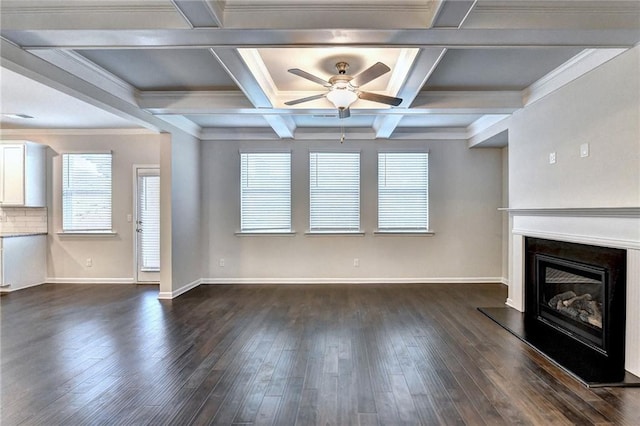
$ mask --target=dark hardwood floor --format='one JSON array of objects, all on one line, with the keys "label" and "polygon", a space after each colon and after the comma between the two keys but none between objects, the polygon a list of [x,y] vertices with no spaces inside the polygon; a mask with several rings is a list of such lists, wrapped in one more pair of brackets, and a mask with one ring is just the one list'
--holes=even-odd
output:
[{"label": "dark hardwood floor", "polygon": [[363,285],[201,286],[172,301],[158,301],[156,286],[46,285],[1,296],[1,425],[169,424],[380,425],[463,425],[569,425],[640,424],[640,388],[586,388],[476,310],[478,306],[503,306],[507,291],[502,285]]}]

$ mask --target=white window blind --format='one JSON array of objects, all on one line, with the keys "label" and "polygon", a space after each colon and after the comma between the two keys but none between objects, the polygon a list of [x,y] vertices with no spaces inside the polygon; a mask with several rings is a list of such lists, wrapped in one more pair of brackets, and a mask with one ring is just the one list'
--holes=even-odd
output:
[{"label": "white window blind", "polygon": [[62,154],[63,231],[112,231],[112,153],[85,153],[77,154]]},{"label": "white window blind", "polygon": [[140,240],[140,267],[142,271],[159,271],[160,265],[160,176],[149,176],[141,175],[138,179],[138,198],[139,202],[138,211],[141,231],[139,234]]},{"label": "white window blind", "polygon": [[291,153],[241,153],[241,232],[291,232]]},{"label": "white window blind", "polygon": [[340,153],[310,152],[310,231],[333,231],[360,231],[360,153]]},{"label": "white window blind", "polygon": [[378,226],[379,230],[408,231],[428,231],[428,153],[378,153]]}]

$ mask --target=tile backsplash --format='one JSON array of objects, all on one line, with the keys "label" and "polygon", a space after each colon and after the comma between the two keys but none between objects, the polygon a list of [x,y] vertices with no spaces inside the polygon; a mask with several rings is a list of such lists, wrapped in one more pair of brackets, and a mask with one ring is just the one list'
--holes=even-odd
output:
[{"label": "tile backsplash", "polygon": [[48,233],[47,208],[0,207],[0,235],[20,233]]}]

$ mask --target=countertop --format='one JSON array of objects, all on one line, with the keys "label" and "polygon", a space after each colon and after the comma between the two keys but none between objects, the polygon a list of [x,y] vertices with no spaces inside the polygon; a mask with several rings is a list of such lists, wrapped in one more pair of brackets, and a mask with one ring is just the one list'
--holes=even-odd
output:
[{"label": "countertop", "polygon": [[45,232],[41,232],[39,233],[8,233],[2,234],[1,233],[0,238],[6,238],[21,237],[30,236],[47,235],[47,233]]}]

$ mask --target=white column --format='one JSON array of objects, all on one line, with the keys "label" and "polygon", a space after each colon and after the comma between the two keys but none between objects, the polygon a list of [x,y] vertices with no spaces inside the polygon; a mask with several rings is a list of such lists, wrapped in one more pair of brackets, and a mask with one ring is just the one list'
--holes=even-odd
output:
[{"label": "white column", "polygon": [[525,245],[524,247],[525,237],[522,235],[512,234],[511,255],[511,259],[509,271],[510,280],[508,294],[507,305],[523,313],[525,309],[524,302],[524,269]]}]

